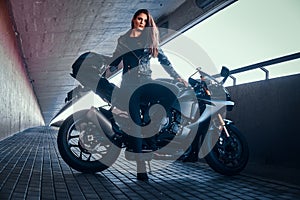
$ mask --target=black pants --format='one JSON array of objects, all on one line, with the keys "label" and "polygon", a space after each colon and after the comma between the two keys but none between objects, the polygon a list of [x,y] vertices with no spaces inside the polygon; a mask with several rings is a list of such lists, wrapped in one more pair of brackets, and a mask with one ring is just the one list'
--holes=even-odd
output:
[{"label": "black pants", "polygon": [[145,90],[143,86],[152,80],[148,78],[136,78],[131,78],[130,80],[126,79],[122,79],[120,90],[120,96],[116,98],[122,99],[121,103],[121,107],[129,113],[130,117],[128,120],[131,122],[124,125],[128,127],[127,132],[129,140],[129,148],[133,150],[134,153],[137,153],[137,160],[143,160],[142,155],[142,149],[143,141],[143,137],[147,136],[147,133],[142,133],[142,127],[145,122],[141,117],[141,110],[143,109],[142,104],[144,101],[144,96],[151,96],[151,93],[155,92],[148,88]]}]

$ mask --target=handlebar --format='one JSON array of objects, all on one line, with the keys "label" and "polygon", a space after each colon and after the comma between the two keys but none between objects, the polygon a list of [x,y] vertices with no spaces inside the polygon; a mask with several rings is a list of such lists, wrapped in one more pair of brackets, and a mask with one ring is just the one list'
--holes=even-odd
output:
[{"label": "handlebar", "polygon": [[221,70],[220,76],[224,77],[222,81],[215,80],[217,79],[213,77],[215,76],[212,76],[206,73],[201,70],[201,67],[197,67],[196,70],[196,72],[192,74],[189,78],[190,78],[197,73],[201,74],[200,75],[200,78],[205,77],[203,76],[207,77],[212,80],[221,85],[223,85],[226,81],[230,74],[230,72],[228,68],[224,66],[223,66]]}]

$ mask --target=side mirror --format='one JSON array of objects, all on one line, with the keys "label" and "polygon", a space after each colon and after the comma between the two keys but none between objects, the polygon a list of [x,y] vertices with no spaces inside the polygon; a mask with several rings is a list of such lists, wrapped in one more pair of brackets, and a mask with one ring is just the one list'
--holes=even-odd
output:
[{"label": "side mirror", "polygon": [[223,66],[221,70],[221,75],[222,77],[226,77],[226,78],[230,75],[230,71],[227,67]]},{"label": "side mirror", "polygon": [[230,71],[227,67],[223,66],[221,70],[221,76],[224,77],[224,78],[221,83],[222,83],[222,85],[225,83],[230,74]]}]

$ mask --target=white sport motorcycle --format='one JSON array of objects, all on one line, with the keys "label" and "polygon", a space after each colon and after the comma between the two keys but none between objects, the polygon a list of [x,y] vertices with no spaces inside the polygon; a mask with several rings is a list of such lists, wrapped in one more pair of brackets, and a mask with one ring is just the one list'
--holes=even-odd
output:
[{"label": "white sport motorcycle", "polygon": [[[137,105],[140,110],[140,117],[143,122],[142,127],[143,132],[152,133],[143,135],[143,140],[142,158],[149,161],[153,159],[161,160],[166,159],[171,160],[196,161],[200,158],[204,158],[210,167],[217,172],[226,175],[235,175],[242,171],[248,162],[249,154],[247,142],[243,135],[230,120],[224,119],[225,113],[233,108],[234,104],[228,92],[223,85],[230,73],[227,68],[223,66],[221,74],[224,79],[220,81],[204,72],[199,68],[188,79],[189,87],[170,79],[157,79],[142,85],[145,91],[155,91],[155,93],[145,93],[141,105]],[[122,148],[125,148],[125,158],[133,161],[136,153],[129,146],[133,136],[129,134],[128,125],[131,120],[130,113],[118,108],[118,104],[112,101],[114,92],[118,87],[108,82],[104,75],[105,67],[101,65],[99,69],[93,68],[93,75],[97,70],[98,84],[97,89],[90,88],[88,82],[73,75],[84,87],[93,90],[107,103],[99,108],[93,108],[77,112],[68,117],[60,126],[57,141],[60,154],[66,163],[73,168],[82,172],[93,173],[105,170],[113,164],[119,156]],[[69,98],[70,103],[81,96],[73,91],[73,97]]]}]

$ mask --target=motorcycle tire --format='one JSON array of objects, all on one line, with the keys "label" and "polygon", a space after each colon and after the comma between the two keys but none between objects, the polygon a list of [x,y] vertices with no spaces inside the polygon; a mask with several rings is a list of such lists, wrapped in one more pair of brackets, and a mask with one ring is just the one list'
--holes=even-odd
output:
[{"label": "motorcycle tire", "polygon": [[224,130],[222,132],[216,143],[214,142],[206,142],[202,145],[210,145],[213,143],[215,143],[213,147],[206,146],[212,150],[205,156],[206,163],[215,171],[221,174],[230,176],[238,174],[246,167],[249,157],[249,151],[247,142],[244,136],[237,128],[234,124],[227,124],[226,127],[229,133],[230,137],[227,137]]},{"label": "motorcycle tire", "polygon": [[[112,165],[117,159],[120,153],[121,149],[111,142],[107,137],[102,131],[93,132],[89,135],[85,135],[88,129],[90,130],[94,123],[86,118],[86,114],[89,110],[83,110],[78,112],[77,112],[70,116],[64,121],[59,129],[58,133],[57,142],[59,152],[64,161],[72,168],[80,172],[89,173],[94,173],[102,171],[106,169]],[[85,130],[80,128],[81,124],[86,124]],[[92,151],[87,149],[93,145],[95,146]],[[86,138],[85,145],[81,138]]]}]

